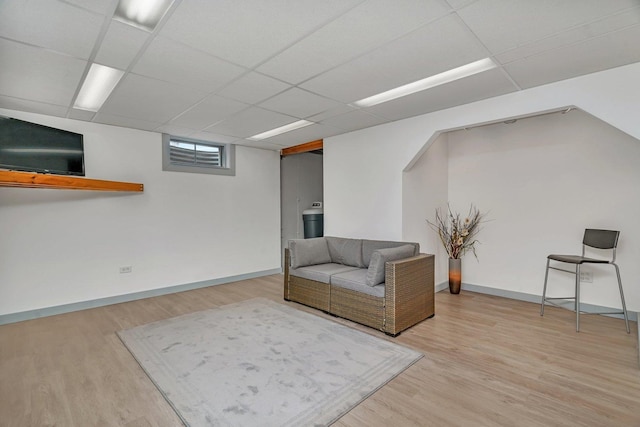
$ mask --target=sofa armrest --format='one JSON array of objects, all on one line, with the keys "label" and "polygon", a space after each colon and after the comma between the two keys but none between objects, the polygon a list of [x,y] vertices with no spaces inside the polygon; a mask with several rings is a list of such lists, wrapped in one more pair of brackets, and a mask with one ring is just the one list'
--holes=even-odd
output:
[{"label": "sofa armrest", "polygon": [[290,252],[288,248],[284,248],[284,259],[283,263],[284,275],[284,299],[288,301],[289,299],[289,280],[290,258]]},{"label": "sofa armrest", "polygon": [[391,335],[395,335],[407,328],[425,319],[434,315],[434,255],[428,254],[420,254],[413,257],[395,261],[387,262],[385,266],[385,323],[384,328],[385,332]]}]

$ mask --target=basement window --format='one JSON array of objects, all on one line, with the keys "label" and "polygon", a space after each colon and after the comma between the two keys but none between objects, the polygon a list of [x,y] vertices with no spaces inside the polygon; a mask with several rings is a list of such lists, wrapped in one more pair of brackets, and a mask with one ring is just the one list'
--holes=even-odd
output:
[{"label": "basement window", "polygon": [[163,133],[163,170],[168,171],[225,175],[235,176],[235,146],[231,144],[227,144],[210,142],[171,136]]}]

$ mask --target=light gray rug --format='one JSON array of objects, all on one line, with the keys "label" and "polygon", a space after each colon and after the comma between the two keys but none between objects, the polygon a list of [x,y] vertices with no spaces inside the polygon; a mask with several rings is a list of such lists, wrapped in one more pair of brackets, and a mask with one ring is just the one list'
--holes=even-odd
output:
[{"label": "light gray rug", "polygon": [[257,298],[242,302],[144,325],[117,333],[123,342],[185,423],[190,426],[294,426],[329,425],[422,357],[418,352],[336,323],[263,298]]}]

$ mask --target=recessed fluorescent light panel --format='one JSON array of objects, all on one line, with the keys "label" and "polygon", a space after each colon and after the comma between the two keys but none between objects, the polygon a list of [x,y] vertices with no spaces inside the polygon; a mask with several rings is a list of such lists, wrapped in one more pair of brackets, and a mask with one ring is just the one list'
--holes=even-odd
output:
[{"label": "recessed fluorescent light panel", "polygon": [[106,100],[124,74],[124,72],[113,68],[94,63],[93,62],[74,104],[74,108],[97,112]]},{"label": "recessed fluorescent light panel", "polygon": [[114,16],[114,19],[149,31],[153,31],[172,4],[174,0],[119,0]]},{"label": "recessed fluorescent light panel", "polygon": [[266,139],[278,135],[291,131],[305,127],[315,123],[310,121],[304,120],[300,120],[281,127],[273,129],[269,131],[252,136],[247,139],[256,141]]},{"label": "recessed fluorescent light panel", "polygon": [[498,67],[490,58],[485,58],[433,76],[402,86],[381,93],[355,102],[354,105],[360,107],[369,107],[375,105],[431,88]]}]

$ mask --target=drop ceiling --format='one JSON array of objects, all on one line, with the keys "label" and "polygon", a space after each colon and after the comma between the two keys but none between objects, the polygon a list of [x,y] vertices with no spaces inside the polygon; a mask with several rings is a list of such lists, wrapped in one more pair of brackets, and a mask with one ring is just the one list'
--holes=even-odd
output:
[{"label": "drop ceiling", "polygon": [[[302,143],[640,61],[640,0],[243,0],[176,0],[155,30],[149,32],[112,19],[118,0],[1,0],[0,5],[0,107],[164,133],[180,136],[275,150]],[[489,56],[498,68],[406,97],[367,108],[355,108],[352,102]],[[125,71],[125,75],[97,114],[72,108],[84,76],[93,61]],[[261,141],[250,141],[247,137],[302,119],[313,121],[313,125]]]}]

